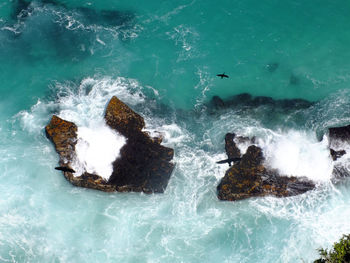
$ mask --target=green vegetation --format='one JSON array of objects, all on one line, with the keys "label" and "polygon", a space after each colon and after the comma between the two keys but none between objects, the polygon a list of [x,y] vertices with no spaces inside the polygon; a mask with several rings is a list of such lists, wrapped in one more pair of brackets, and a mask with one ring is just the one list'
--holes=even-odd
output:
[{"label": "green vegetation", "polygon": [[333,248],[329,251],[326,250],[328,249],[320,249],[319,252],[321,256],[322,257],[314,261],[314,263],[350,263],[350,235],[344,235],[340,240],[339,242],[334,243]]}]

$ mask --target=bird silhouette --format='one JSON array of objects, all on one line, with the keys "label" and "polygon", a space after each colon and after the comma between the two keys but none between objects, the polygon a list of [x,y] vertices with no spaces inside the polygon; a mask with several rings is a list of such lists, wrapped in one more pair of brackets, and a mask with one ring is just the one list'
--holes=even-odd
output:
[{"label": "bird silhouette", "polygon": [[225,78],[229,78],[229,76],[225,74],[225,72],[222,74],[217,74],[218,77],[221,77],[221,79]]}]

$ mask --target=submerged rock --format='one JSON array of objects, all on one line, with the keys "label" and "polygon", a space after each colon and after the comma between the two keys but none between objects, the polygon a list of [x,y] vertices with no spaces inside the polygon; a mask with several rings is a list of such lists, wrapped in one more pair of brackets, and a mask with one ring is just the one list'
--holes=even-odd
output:
[{"label": "submerged rock", "polygon": [[243,156],[240,162],[235,164],[226,171],[225,175],[217,187],[218,193],[218,199],[223,200],[233,201],[259,196],[274,195],[278,197],[283,197],[297,195],[313,189],[315,187],[314,183],[306,178],[302,178],[282,176],[275,170],[269,169],[263,165],[264,158],[263,153],[261,148],[251,144]]},{"label": "submerged rock", "polygon": [[298,109],[304,109],[308,108],[314,104],[306,100],[297,98],[295,99],[273,99],[272,97],[262,96],[253,96],[248,93],[242,93],[237,95],[232,96],[226,99],[223,99],[216,95],[212,97],[211,101],[207,105],[209,109],[217,111],[219,110],[238,107],[246,107],[250,108],[251,107],[255,108],[261,106],[270,106],[274,108],[279,110],[286,111]]},{"label": "submerged rock", "polygon": [[293,74],[291,74],[290,77],[289,81],[290,85],[298,85],[300,82],[299,78],[295,75]]},{"label": "submerged rock", "polygon": [[[163,192],[166,188],[174,167],[174,163],[171,163],[174,153],[173,149],[161,145],[161,138],[151,138],[148,133],[142,131],[145,125],[143,118],[116,97],[112,97],[106,109],[105,118],[107,125],[116,130],[127,138],[127,143],[121,148],[119,157],[113,163],[113,173],[107,181],[98,175],[85,172],[80,176],[74,176],[72,172],[63,171],[64,176],[74,185],[110,192],[111,191],[130,191],[150,193],[157,192]],[[75,146],[77,142],[77,127],[74,123],[63,120],[56,116],[53,116],[50,123],[45,127],[47,136],[54,144],[60,158],[59,164],[63,167],[71,168],[71,164],[76,156],[75,150]]]},{"label": "submerged rock", "polygon": [[225,107],[225,104],[223,100],[218,96],[213,96],[212,99],[212,103],[214,108],[217,109],[221,109]]}]

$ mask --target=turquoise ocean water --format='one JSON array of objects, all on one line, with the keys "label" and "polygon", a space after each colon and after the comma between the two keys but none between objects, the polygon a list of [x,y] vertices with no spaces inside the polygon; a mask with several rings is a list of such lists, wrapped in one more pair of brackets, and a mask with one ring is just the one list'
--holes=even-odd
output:
[{"label": "turquoise ocean water", "polygon": [[[1,0],[0,8],[0,262],[312,262],[317,256],[317,248],[330,246],[344,234],[350,232],[350,184],[346,179],[337,184],[331,183],[332,164],[327,149],[327,138],[318,142],[329,126],[350,124],[350,2],[344,0],[332,1],[223,0],[219,1],[197,0],[160,1],[110,0],[43,0],[39,1]],[[72,187],[55,168],[58,158],[52,145],[45,137],[44,128],[54,113],[81,126],[93,128],[102,118],[106,103],[115,94],[144,117],[149,131],[158,131],[165,135],[164,144],[175,149],[176,168],[164,194],[148,195],[137,193],[107,193]],[[258,137],[259,145],[265,150],[267,164],[289,174],[307,176],[318,182],[315,190],[299,196],[281,199],[270,197],[233,202],[220,202],[216,196],[216,187],[228,167],[216,165],[216,161],[225,158],[224,135],[229,132]],[[217,111],[208,105],[213,95],[217,95],[224,99],[242,93],[271,97],[276,100],[301,98],[314,103],[307,109],[296,106],[286,109],[276,103],[272,105],[239,106]],[[219,79],[216,74],[225,72],[229,79]]]}]

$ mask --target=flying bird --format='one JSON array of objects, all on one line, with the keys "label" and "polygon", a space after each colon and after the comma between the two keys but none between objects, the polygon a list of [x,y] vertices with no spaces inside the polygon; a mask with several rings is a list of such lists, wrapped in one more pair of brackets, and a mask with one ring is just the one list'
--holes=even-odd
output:
[{"label": "flying bird", "polygon": [[55,167],[56,170],[59,170],[65,172],[75,173],[76,172],[72,169],[68,167]]},{"label": "flying bird", "polygon": [[237,158],[230,158],[216,162],[216,163],[221,164],[228,163],[229,165],[230,167],[232,162],[235,164],[240,162],[241,160],[241,158],[239,157],[235,157]]},{"label": "flying bird", "polygon": [[229,76],[225,74],[225,72],[222,74],[217,74],[218,77],[221,77],[221,79],[225,78],[229,78]]}]

